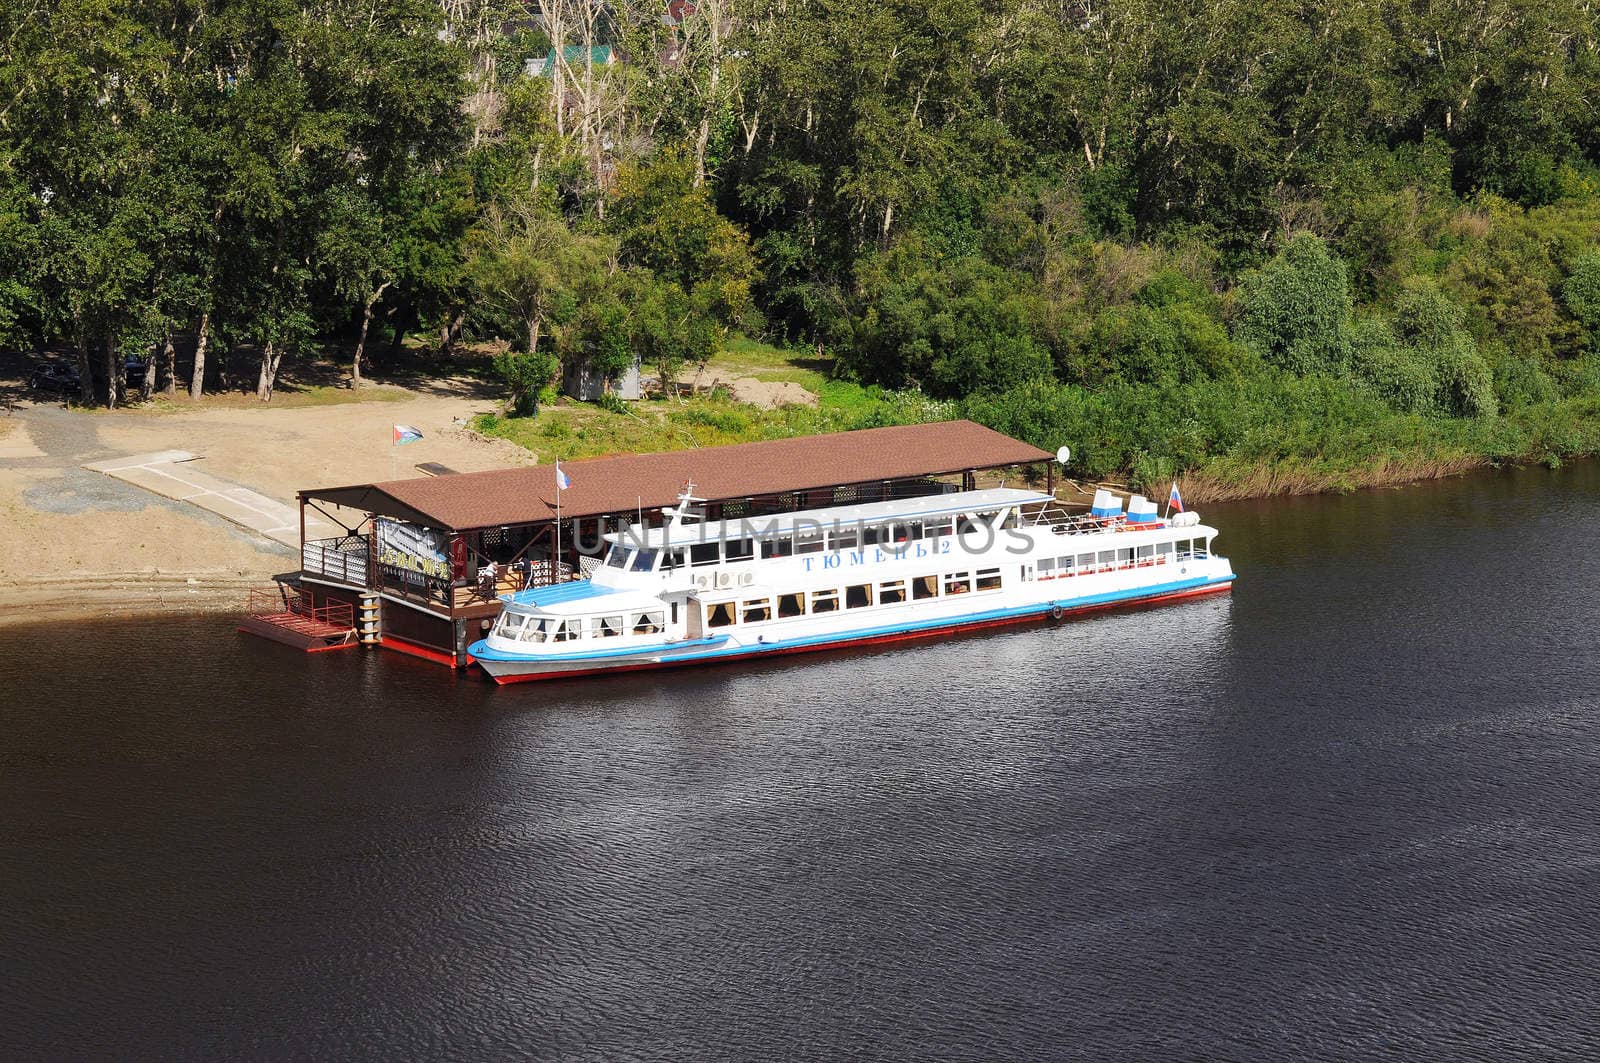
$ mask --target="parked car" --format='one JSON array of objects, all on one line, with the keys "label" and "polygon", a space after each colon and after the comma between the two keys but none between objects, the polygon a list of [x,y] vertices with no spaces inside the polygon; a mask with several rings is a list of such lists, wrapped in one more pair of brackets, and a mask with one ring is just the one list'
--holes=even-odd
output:
[{"label": "parked car", "polygon": [[81,386],[81,377],[77,367],[66,363],[50,362],[38,366],[30,376],[29,384],[32,389],[60,393],[77,392]]}]

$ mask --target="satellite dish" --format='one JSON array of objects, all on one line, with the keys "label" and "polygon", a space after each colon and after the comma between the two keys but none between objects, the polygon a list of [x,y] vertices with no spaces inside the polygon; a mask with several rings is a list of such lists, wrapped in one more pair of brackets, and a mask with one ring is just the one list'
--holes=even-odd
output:
[{"label": "satellite dish", "polygon": [[1071,454],[1069,446],[1062,445],[1056,452],[1056,459],[1062,466],[1066,465],[1070,460]]}]

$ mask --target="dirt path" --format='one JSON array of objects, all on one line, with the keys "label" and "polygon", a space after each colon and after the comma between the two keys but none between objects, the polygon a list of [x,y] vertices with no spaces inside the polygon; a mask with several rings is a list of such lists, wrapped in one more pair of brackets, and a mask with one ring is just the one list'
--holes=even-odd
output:
[{"label": "dirt path", "polygon": [[[293,550],[202,510],[83,468],[83,464],[144,452],[181,449],[197,454],[196,469],[292,505],[298,489],[418,475],[415,465],[433,461],[462,472],[530,463],[535,456],[509,442],[484,439],[463,429],[468,419],[495,406],[468,382],[444,382],[398,396],[389,388],[376,400],[284,409],[220,404],[170,412],[69,410],[49,403],[19,402],[0,438],[0,623],[166,609],[237,608],[247,587],[299,567]],[[422,430],[422,441],[392,449],[391,426],[399,422]]]}]

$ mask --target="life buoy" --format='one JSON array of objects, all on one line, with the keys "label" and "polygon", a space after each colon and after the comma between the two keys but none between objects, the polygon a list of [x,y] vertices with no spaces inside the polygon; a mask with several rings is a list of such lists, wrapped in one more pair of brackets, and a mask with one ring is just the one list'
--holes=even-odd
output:
[{"label": "life buoy", "polygon": [[1064,610],[1062,606],[1058,604],[1051,607],[1050,614],[1051,618],[1058,621],[1061,620],[1064,615]]}]

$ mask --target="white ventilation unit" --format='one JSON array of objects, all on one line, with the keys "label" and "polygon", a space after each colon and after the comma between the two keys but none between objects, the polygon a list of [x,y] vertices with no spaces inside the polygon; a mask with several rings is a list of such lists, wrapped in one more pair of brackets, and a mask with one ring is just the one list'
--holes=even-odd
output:
[{"label": "white ventilation unit", "polygon": [[749,586],[753,584],[754,580],[753,573],[749,572],[742,572],[739,577],[739,582],[741,586]]},{"label": "white ventilation unit", "polygon": [[724,570],[716,572],[716,583],[719,588],[726,588],[732,586],[732,574]]}]

